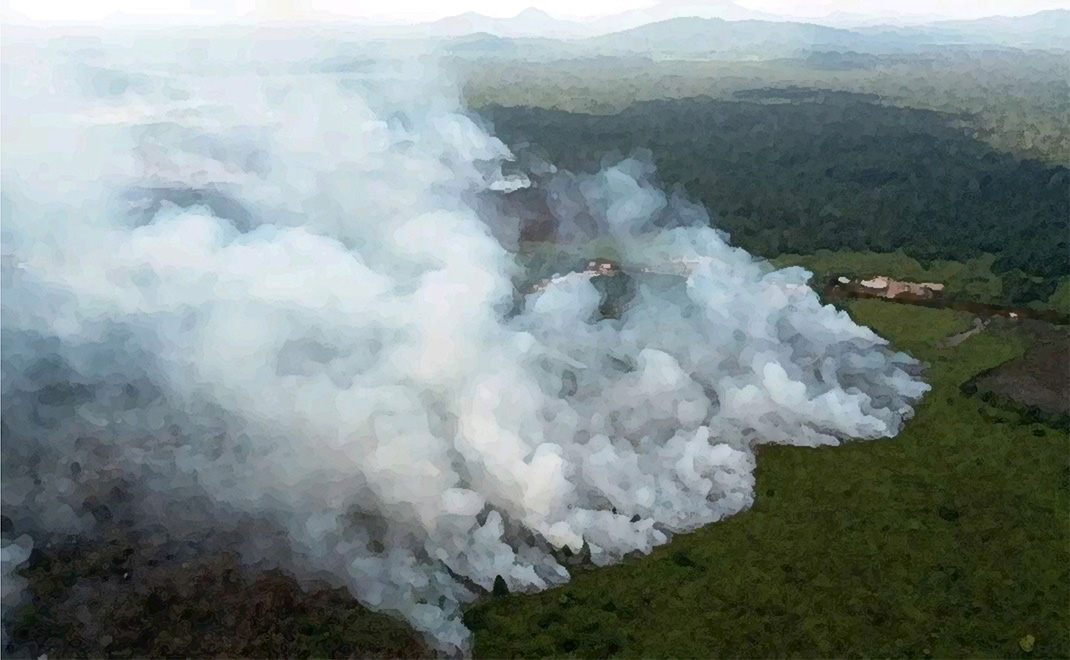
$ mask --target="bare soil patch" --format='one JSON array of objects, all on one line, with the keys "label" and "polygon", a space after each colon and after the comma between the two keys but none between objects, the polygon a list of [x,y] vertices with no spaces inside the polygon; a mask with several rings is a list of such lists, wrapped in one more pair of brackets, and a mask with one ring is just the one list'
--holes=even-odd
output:
[{"label": "bare soil patch", "polygon": [[996,398],[1026,409],[1034,409],[1046,416],[1064,418],[1070,415],[1070,343],[1064,328],[1061,332],[1049,332],[1020,358],[1006,363],[975,378],[972,382],[977,394],[987,398]]}]

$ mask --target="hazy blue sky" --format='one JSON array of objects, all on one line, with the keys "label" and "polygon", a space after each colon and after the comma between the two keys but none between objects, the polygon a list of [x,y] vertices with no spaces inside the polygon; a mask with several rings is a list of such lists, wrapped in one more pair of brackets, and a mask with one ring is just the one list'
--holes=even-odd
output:
[{"label": "hazy blue sky", "polygon": [[[148,18],[176,17],[213,19],[243,16],[251,18],[309,18],[335,15],[383,19],[427,20],[472,11],[494,16],[510,16],[532,5],[559,17],[603,15],[651,5],[651,1],[633,0],[395,0],[389,2],[362,0],[3,0],[3,6],[29,18],[48,21],[60,20],[97,21],[115,13]],[[939,15],[966,18],[995,14],[1020,15],[1057,7],[1070,7],[1070,0],[888,0],[738,0],[736,4],[752,9],[792,16],[820,16],[835,12],[888,15],[893,14]],[[687,4],[705,4],[700,0],[692,0]]]}]

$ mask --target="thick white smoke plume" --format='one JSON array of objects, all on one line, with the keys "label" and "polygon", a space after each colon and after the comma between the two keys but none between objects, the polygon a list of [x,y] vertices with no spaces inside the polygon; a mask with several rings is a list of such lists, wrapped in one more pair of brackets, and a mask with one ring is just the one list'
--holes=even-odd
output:
[{"label": "thick white smoke plume", "polygon": [[[241,530],[248,560],[271,559],[299,574],[327,574],[372,608],[399,613],[444,649],[467,648],[459,607],[502,576],[512,590],[539,590],[569,578],[555,551],[588,544],[593,562],[606,563],[746,508],[753,500],[754,446],[762,441],[813,445],[894,436],[927,386],[916,379],[913,359],[886,349],[884,340],[818,300],[801,269],[775,270],[727,244],[700,208],[658,191],[643,160],[623,160],[596,174],[533,177],[560,236],[611,240],[631,278],[616,317],[601,318],[602,285],[586,277],[566,278],[513,304],[521,269],[513,252],[519,228],[499,199],[530,183],[526,174],[505,177],[509,150],[468,116],[423,59],[370,62],[365,55],[283,40],[262,44],[154,40],[111,49],[93,43],[62,42],[45,49],[10,43],[4,56],[3,195],[3,508],[14,529],[42,544],[53,534],[93,534],[101,505],[143,527],[162,525],[174,536],[206,529]],[[641,272],[684,265],[687,277],[643,276]],[[28,537],[4,554],[5,564],[24,560]]]}]

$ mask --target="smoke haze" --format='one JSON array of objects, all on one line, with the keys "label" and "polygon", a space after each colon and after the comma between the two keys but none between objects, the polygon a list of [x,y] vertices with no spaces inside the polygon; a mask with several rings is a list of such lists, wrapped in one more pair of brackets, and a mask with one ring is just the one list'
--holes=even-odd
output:
[{"label": "smoke haze", "polygon": [[[247,562],[274,562],[299,576],[328,576],[373,609],[398,613],[445,651],[468,648],[459,609],[502,577],[511,590],[538,590],[569,579],[557,550],[588,545],[592,562],[603,565],[744,509],[753,502],[754,446],[764,442],[816,445],[895,436],[925,390],[914,361],[818,298],[801,269],[776,270],[729,244],[701,207],[659,189],[647,156],[617,159],[596,173],[574,174],[521,162],[464,108],[448,78],[428,56],[278,38],[271,42],[150,40],[114,46],[92,41],[5,44],[3,67],[3,508],[21,537],[4,540],[4,577],[26,558],[30,544],[69,534],[94,535],[103,509],[132,529],[177,537],[215,531],[237,540]],[[601,315],[606,278],[564,277],[537,291],[516,290],[526,276],[515,252],[524,229],[519,204],[549,223],[556,241],[611,243],[630,277],[618,314]],[[4,579],[4,610],[18,602],[18,583]],[[638,274],[684,265],[679,276]]]}]

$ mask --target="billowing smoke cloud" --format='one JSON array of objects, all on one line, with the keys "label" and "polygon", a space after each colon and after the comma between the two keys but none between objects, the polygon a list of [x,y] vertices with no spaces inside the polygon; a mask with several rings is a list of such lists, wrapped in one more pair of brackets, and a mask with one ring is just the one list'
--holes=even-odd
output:
[{"label": "billowing smoke cloud", "polygon": [[[607,563],[743,509],[753,501],[754,446],[761,441],[812,445],[894,436],[925,389],[913,361],[817,298],[801,269],[776,270],[729,245],[701,208],[659,190],[647,161],[628,158],[588,176],[545,170],[503,176],[512,154],[463,110],[424,59],[371,62],[360,57],[313,56],[313,47],[277,40],[270,51],[249,54],[242,43],[151,43],[112,50],[85,43],[24,52],[10,44],[4,61],[3,260],[3,508],[17,530],[42,543],[55,534],[93,534],[102,507],[134,526],[179,535],[210,529],[238,531],[248,560],[271,559],[300,574],[328,575],[372,608],[399,613],[444,649],[467,648],[459,608],[502,576],[513,590],[537,590],[568,579],[556,550],[587,545],[594,563]],[[511,191],[531,185],[559,240],[610,242],[626,274],[565,277],[518,297],[514,283],[526,278],[513,251],[522,228],[508,201]],[[25,559],[30,537],[4,551],[5,570]],[[607,288],[617,287],[615,312],[605,313]]]}]

